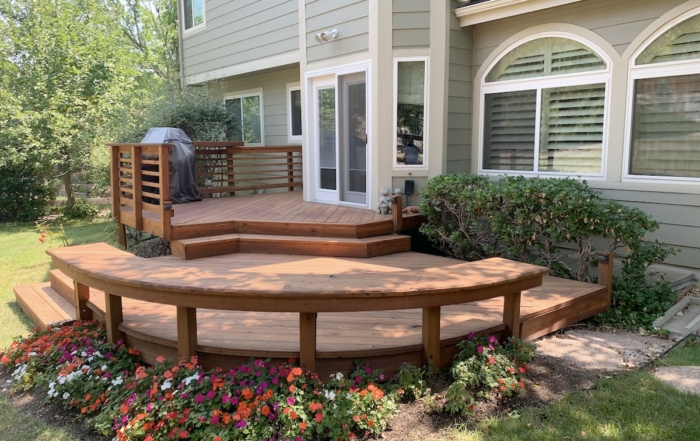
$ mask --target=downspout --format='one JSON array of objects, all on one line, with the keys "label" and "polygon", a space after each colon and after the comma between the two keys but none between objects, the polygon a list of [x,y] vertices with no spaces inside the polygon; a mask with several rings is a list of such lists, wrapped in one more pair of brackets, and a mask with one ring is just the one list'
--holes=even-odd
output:
[{"label": "downspout", "polygon": [[182,0],[177,0],[177,8],[178,18],[177,22],[178,30],[178,47],[179,57],[180,73],[180,77],[181,89],[184,90],[186,85],[185,83],[185,79],[183,61],[183,40],[182,19],[183,15],[182,6]]}]

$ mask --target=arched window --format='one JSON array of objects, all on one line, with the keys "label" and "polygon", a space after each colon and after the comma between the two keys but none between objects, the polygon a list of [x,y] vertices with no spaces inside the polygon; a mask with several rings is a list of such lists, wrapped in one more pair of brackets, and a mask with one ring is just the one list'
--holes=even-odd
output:
[{"label": "arched window", "polygon": [[606,99],[609,86],[609,63],[588,46],[576,40],[559,36],[545,36],[522,43],[502,56],[488,71],[482,84],[482,132],[480,156],[480,171],[501,173],[507,171],[525,174],[546,174],[603,176],[603,154],[605,141]]},{"label": "arched window", "polygon": [[700,175],[700,14],[683,19],[661,33],[634,58],[630,71],[632,85],[631,104],[632,111],[629,138],[627,178],[699,181]]}]

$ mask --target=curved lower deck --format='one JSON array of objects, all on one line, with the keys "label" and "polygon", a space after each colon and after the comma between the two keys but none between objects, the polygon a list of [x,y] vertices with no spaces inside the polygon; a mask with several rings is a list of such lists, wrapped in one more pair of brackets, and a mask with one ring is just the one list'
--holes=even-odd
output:
[{"label": "curved lower deck", "polygon": [[[354,359],[359,358],[391,374],[403,362],[422,365],[422,309],[405,309],[401,310],[318,313],[316,333],[316,371],[321,375],[349,369]],[[300,324],[298,312],[272,312],[229,311],[196,308],[197,341],[195,349],[204,366],[232,367],[253,357],[279,359],[300,358]],[[523,339],[530,340],[601,312],[609,306],[608,291],[604,286],[544,276],[542,286],[523,291],[520,312],[520,334]],[[141,350],[145,362],[153,362],[158,355],[176,358],[178,354],[176,306],[148,302],[123,297],[123,321],[118,327],[125,335],[128,344]],[[503,318],[503,297],[463,304],[442,306],[440,316],[440,359],[443,365],[449,364],[456,350],[454,345],[465,338],[470,332],[502,334],[505,329]],[[243,261],[283,273],[293,271],[314,271],[311,261],[319,263],[327,260],[311,257],[295,256],[234,254],[197,260],[197,265],[241,270]],[[456,262],[449,259],[415,253],[403,253],[373,260],[404,267],[423,267]],[[105,321],[105,294],[92,287],[88,304],[95,318]],[[149,260],[176,265],[193,265],[172,257]],[[64,290],[72,288],[74,282],[63,274]],[[342,259],[346,262],[369,263],[361,259]]]}]

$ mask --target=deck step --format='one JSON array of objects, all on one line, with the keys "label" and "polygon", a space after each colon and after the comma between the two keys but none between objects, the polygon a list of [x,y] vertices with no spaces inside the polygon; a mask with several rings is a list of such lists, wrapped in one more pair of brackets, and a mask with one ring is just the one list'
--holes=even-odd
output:
[{"label": "deck step", "polygon": [[14,288],[15,296],[18,304],[36,326],[40,326],[44,327],[51,324],[75,319],[75,308],[64,297],[51,287],[50,281],[45,283],[23,286]]},{"label": "deck step", "polygon": [[360,239],[352,238],[338,238],[295,236],[287,236],[252,234],[228,234],[222,235],[172,241],[171,247],[173,255],[186,260],[230,254],[239,252],[248,253],[281,254],[304,255],[334,257],[351,257],[366,258],[402,252],[410,251],[411,241],[409,236],[391,235],[378,236]]},{"label": "deck step", "polygon": [[71,305],[75,306],[74,291],[74,284],[72,279],[61,271],[57,269],[50,270],[50,287],[54,290],[64,298]]}]

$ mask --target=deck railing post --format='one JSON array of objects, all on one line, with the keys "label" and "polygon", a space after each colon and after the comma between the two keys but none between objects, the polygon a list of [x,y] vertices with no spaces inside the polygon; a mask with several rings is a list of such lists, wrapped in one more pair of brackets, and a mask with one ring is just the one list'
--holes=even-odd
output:
[{"label": "deck railing post", "polygon": [[402,230],[403,226],[402,223],[403,212],[402,214],[403,207],[402,196],[398,195],[391,197],[392,209],[393,232],[396,233]]},{"label": "deck railing post", "polygon": [[614,259],[614,254],[609,252],[600,252],[598,255],[598,284],[607,287],[608,299],[609,303],[612,299],[612,287],[613,281]]},{"label": "deck railing post", "polygon": [[119,328],[119,326],[123,321],[122,297],[110,294],[105,291],[105,317],[107,336],[108,342],[115,343],[119,340],[124,340],[124,333]]},{"label": "deck railing post", "polygon": [[160,146],[158,157],[159,179],[159,190],[161,211],[160,216],[160,221],[164,239],[168,241],[171,239],[171,219],[173,215],[172,206],[170,199],[170,161],[169,159],[171,147],[168,143]]},{"label": "deck railing post", "polygon": [[292,185],[294,182],[293,156],[293,152],[289,151],[288,153],[287,151],[287,166],[288,170],[287,174],[288,176],[288,181],[290,185],[288,188],[288,191],[294,191],[294,186]]},{"label": "deck railing post", "polygon": [[111,150],[110,171],[111,197],[112,215],[115,219],[117,223],[117,239],[119,244],[124,247],[128,244],[126,242],[125,225],[121,222],[120,215],[120,195],[121,195],[119,178],[120,156],[120,149],[118,146],[110,146]]},{"label": "deck railing post", "polygon": [[131,147],[132,165],[133,194],[135,230],[143,231],[143,200],[142,193],[143,189],[142,184],[142,150],[140,146],[135,145]]},{"label": "deck railing post", "polygon": [[440,326],[441,306],[435,307],[426,307],[422,309],[422,333],[423,355],[423,363],[427,365],[432,363],[432,369],[439,369],[440,365]]},{"label": "deck railing post", "polygon": [[311,371],[315,371],[316,355],[317,325],[317,313],[300,313],[300,365],[304,368]]},{"label": "deck railing post", "polygon": [[520,338],[520,316],[521,296],[521,292],[504,295],[503,320],[505,324],[505,337],[513,337]]},{"label": "deck railing post", "polygon": [[196,354],[197,334],[196,308],[177,306],[177,341],[178,357],[188,359]]},{"label": "deck railing post", "polygon": [[76,310],[76,318],[79,320],[92,320],[92,310],[88,308],[86,304],[90,297],[89,287],[78,282],[74,280],[74,298]]}]

